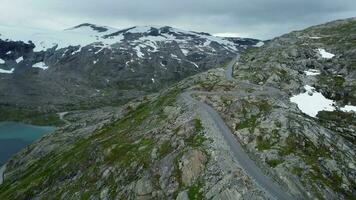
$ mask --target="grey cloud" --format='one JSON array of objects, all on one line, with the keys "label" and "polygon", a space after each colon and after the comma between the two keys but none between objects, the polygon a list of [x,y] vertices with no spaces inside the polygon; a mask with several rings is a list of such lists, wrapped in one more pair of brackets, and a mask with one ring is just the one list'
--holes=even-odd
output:
[{"label": "grey cloud", "polygon": [[[213,33],[233,32],[243,36],[255,37],[265,39],[273,37],[286,32],[335,19],[350,17],[356,14],[356,5],[354,0],[239,0],[134,0],[127,1],[121,0],[78,0],[74,1],[70,0],[53,0],[49,1],[37,0],[28,1],[14,0],[3,4],[9,9],[8,13],[0,14],[0,23],[13,23],[19,25],[27,25],[55,27],[62,28],[84,22],[89,22],[117,27],[121,27],[135,25],[148,25],[152,24],[165,25],[169,25],[182,28]],[[12,9],[12,16],[3,16],[9,13]],[[16,8],[20,10],[16,14]]]}]

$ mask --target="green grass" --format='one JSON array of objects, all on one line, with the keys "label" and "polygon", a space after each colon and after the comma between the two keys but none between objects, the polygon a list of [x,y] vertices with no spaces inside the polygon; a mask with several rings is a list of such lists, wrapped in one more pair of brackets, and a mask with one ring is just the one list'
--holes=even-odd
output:
[{"label": "green grass", "polygon": [[356,115],[350,112],[334,111],[320,111],[317,116],[320,122],[328,122],[330,121],[338,124],[341,126],[347,126],[351,125],[351,124],[356,126]]},{"label": "green grass", "polygon": [[238,125],[236,128],[236,130],[247,128],[249,128],[253,130],[255,129],[258,123],[257,124],[257,120],[258,116],[253,116],[249,118],[239,124]]},{"label": "green grass", "polygon": [[325,75],[320,75],[318,81],[318,82],[320,85],[324,85],[329,87],[334,90],[337,90],[342,89],[345,82],[345,80],[344,78],[339,76]]},{"label": "green grass", "polygon": [[[278,143],[280,136],[278,132],[280,131],[276,129],[271,131],[272,132],[267,132],[268,130],[261,129],[261,131],[260,129],[262,135],[257,135],[259,136],[256,137],[256,148],[260,151],[262,151],[272,149],[273,146],[277,143]],[[263,135],[267,135],[268,133],[269,137],[268,139],[263,137],[262,134]]]},{"label": "green grass", "polygon": [[278,160],[274,159],[276,160],[270,160],[266,161],[267,163],[270,167],[274,168],[280,164],[284,162],[282,160]]},{"label": "green grass", "polygon": [[256,142],[256,146],[258,150],[258,151],[262,151],[271,149],[273,145],[269,140],[262,139],[264,138],[260,135],[258,137],[257,135]]},{"label": "green grass", "polygon": [[179,168],[179,162],[182,157],[186,151],[184,150],[180,152],[179,152],[177,156],[175,157],[173,162],[174,166],[174,168],[172,172],[172,176],[174,177],[178,184],[178,188],[174,193],[174,198],[176,198],[179,192],[179,191],[183,190],[184,186],[183,187],[182,177],[182,173],[180,169]]},{"label": "green grass", "polygon": [[356,96],[355,98],[356,87],[355,83],[351,84],[346,84],[345,85],[346,81],[343,77],[331,75],[320,75],[318,81],[317,89],[322,89],[323,93],[324,96],[330,99],[335,100],[343,104],[356,104]]},{"label": "green grass", "polygon": [[[141,140],[138,142],[133,142],[129,140],[126,139],[126,137],[121,137],[117,139],[115,145],[118,145],[113,149],[106,155],[105,156],[105,162],[106,164],[115,165],[120,165],[124,167],[130,167],[130,165],[134,162],[138,163],[139,165],[145,167],[143,168],[148,168],[150,164],[151,159],[150,155],[154,145],[154,141],[151,139],[145,138]],[[112,144],[112,141],[109,142]]]},{"label": "green grass", "polygon": [[[266,115],[272,110],[272,106],[266,101],[264,100],[260,100],[262,101],[254,102],[244,102],[242,112],[244,116],[245,120],[243,121],[235,127],[235,130],[244,129],[244,128],[248,128],[251,133],[254,132],[255,129],[258,125],[259,124],[258,119]],[[248,114],[248,110],[252,109],[255,106],[257,106],[260,112],[255,115],[249,116]]]},{"label": "green grass", "polygon": [[199,134],[197,135],[193,135],[189,137],[186,140],[185,138],[185,142],[186,142],[188,146],[195,147],[201,147],[203,144],[207,139],[205,136]]},{"label": "green grass", "polygon": [[[347,198],[353,195],[347,191],[344,191],[341,186],[342,182],[342,178],[334,172],[329,175],[327,175],[321,167],[319,163],[319,158],[331,158],[331,154],[330,149],[324,146],[321,139],[317,147],[314,143],[309,140],[302,135],[292,134],[287,137],[286,141],[286,145],[281,148],[279,152],[281,156],[286,156],[293,153],[298,156],[302,159],[304,163],[311,167],[311,170],[305,171],[307,173],[303,173],[303,169],[299,168],[292,168],[291,172],[299,176],[303,176],[313,184],[322,184],[327,186],[331,188],[335,191],[344,194]],[[317,193],[315,189],[316,195],[321,195]]]},{"label": "green grass", "polygon": [[202,188],[202,184],[198,182],[199,183],[197,183],[189,188],[188,191],[188,196],[189,200],[200,200],[204,199]]},{"label": "green grass", "polygon": [[165,141],[160,147],[158,151],[158,154],[159,158],[162,158],[172,152],[173,152],[174,149],[173,148],[171,145],[171,142],[169,141]]},{"label": "green grass", "polygon": [[194,119],[194,124],[195,130],[197,133],[201,133],[204,129],[203,127],[200,119]]},{"label": "green grass", "polygon": [[197,84],[205,91],[210,91],[214,90],[215,86],[221,81],[219,80],[216,80],[212,81],[202,81]]},{"label": "green grass", "polygon": [[303,169],[299,167],[293,167],[291,171],[292,173],[300,177],[302,176],[304,169]]},{"label": "green grass", "polygon": [[348,127],[351,125],[356,126],[356,114],[349,112],[335,111],[329,112],[331,111],[320,111],[317,116],[319,123],[323,125],[325,127],[329,129],[334,131],[342,136],[342,137],[350,142],[355,145],[356,143],[356,137],[353,130],[350,130]]},{"label": "green grass", "polygon": [[189,137],[185,139],[185,141],[188,146],[195,147],[201,147],[206,140],[207,142],[207,138],[204,135],[203,131],[204,129],[203,127],[200,119],[194,119],[194,126],[195,130],[194,134],[190,135]]},{"label": "green grass", "polygon": [[59,126],[63,124],[58,115],[59,114],[53,113],[45,113],[28,109],[23,109],[5,106],[0,106],[0,121],[12,121],[21,122],[29,124],[44,126],[48,125],[55,126]]}]

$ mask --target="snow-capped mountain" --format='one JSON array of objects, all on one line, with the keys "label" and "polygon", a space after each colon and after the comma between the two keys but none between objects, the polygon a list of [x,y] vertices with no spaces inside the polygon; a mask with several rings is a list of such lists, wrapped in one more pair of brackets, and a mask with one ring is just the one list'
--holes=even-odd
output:
[{"label": "snow-capped mountain", "polygon": [[47,50],[53,48],[57,50],[71,46],[77,46],[84,47],[88,45],[96,44],[104,48],[112,48],[114,44],[121,44],[128,41],[133,45],[139,43],[143,47],[150,47],[156,51],[158,47],[158,43],[177,42],[184,53],[190,50],[190,46],[184,45],[194,41],[194,45],[197,48],[207,47],[214,48],[210,45],[215,43],[231,51],[238,51],[239,48],[245,48],[257,41],[248,39],[249,43],[244,44],[245,39],[241,39],[233,41],[226,38],[216,37],[206,33],[200,33],[191,31],[187,31],[166,26],[162,27],[156,26],[136,26],[120,30],[115,28],[104,26],[99,26],[92,24],[86,23],[60,31],[48,31],[32,29],[22,29],[10,27],[0,26],[1,30],[0,33],[2,39],[6,39],[14,41],[31,41],[35,46],[34,50],[35,52]]},{"label": "snow-capped mountain", "polygon": [[124,29],[120,29],[86,23],[60,31],[52,31],[32,29],[23,29],[11,27],[0,26],[0,79],[1,83],[0,90],[1,103],[6,104],[32,105],[37,104],[42,106],[47,103],[56,104],[66,104],[69,97],[80,102],[85,101],[87,97],[104,99],[106,100],[119,97],[132,98],[162,88],[191,75],[219,66],[234,57],[241,51],[249,47],[255,46],[260,40],[240,38],[226,38],[216,37],[209,34],[182,30],[166,26],[136,26]]}]

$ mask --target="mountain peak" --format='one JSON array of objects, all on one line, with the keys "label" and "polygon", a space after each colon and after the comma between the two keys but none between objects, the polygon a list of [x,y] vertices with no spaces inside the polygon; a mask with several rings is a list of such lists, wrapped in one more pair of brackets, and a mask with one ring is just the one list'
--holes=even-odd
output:
[{"label": "mountain peak", "polygon": [[96,24],[87,23],[84,23],[80,24],[71,28],[70,28],[66,30],[70,30],[79,29],[84,27],[88,27],[96,31],[102,33],[100,32],[105,32],[109,30],[108,27],[95,25]]}]

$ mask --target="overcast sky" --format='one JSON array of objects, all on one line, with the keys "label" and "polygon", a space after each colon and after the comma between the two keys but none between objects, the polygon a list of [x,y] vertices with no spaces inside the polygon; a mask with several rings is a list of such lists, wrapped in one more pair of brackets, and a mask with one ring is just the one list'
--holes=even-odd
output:
[{"label": "overcast sky", "polygon": [[268,39],[290,31],[303,28],[332,20],[356,16],[356,0],[130,0],[126,1],[122,0],[0,0],[0,24],[11,26],[19,26],[52,29],[63,29],[85,22],[122,28],[138,25],[167,25],[188,30],[202,31],[214,34],[221,33],[234,35],[244,37],[252,37],[262,39]]}]

